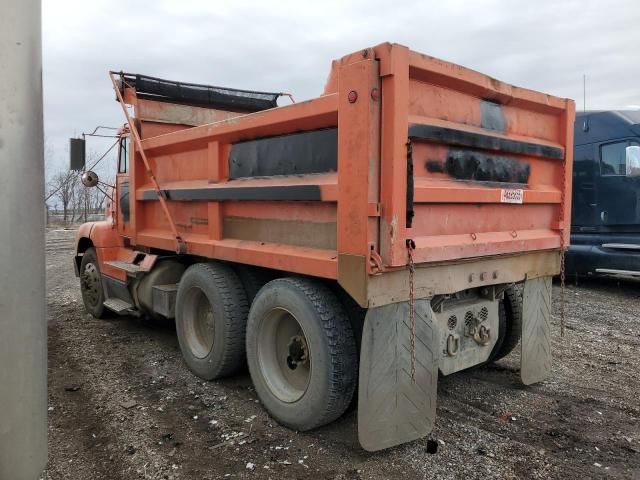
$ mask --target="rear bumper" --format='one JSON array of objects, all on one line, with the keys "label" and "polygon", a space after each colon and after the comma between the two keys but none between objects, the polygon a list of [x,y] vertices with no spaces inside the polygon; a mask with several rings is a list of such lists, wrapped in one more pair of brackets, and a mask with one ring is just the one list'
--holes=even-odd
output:
[{"label": "rear bumper", "polygon": [[[441,294],[449,294],[472,288],[524,281],[526,279],[557,275],[560,271],[560,255],[558,250],[546,250],[510,255],[490,256],[437,264],[416,264],[414,280],[414,298],[423,298]],[[409,288],[408,269],[401,269],[367,277],[367,306],[371,307],[406,301],[409,297]]]}]

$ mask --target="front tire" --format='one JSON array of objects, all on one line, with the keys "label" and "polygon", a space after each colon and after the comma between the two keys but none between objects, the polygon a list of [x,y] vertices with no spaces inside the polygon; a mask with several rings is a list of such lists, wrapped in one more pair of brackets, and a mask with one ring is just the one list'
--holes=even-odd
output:
[{"label": "front tire", "polygon": [[299,431],[306,431],[329,423],[341,416],[347,408],[354,394],[358,364],[356,344],[349,320],[340,301],[330,289],[318,281],[304,278],[281,278],[270,282],[261,289],[255,298],[250,311],[247,329],[247,357],[250,373],[257,393],[264,406],[279,423]]},{"label": "front tire", "polygon": [[98,260],[95,248],[91,247],[84,252],[80,267],[80,279],[82,298],[86,311],[96,318],[105,318],[107,314],[104,304],[105,296]]},{"label": "front tire", "polygon": [[176,328],[178,340],[185,362],[192,371],[201,378],[211,380],[231,375],[242,369],[245,364],[245,335],[248,306],[246,295],[239,279],[231,267],[220,263],[199,263],[188,268],[179,283],[176,301]]}]

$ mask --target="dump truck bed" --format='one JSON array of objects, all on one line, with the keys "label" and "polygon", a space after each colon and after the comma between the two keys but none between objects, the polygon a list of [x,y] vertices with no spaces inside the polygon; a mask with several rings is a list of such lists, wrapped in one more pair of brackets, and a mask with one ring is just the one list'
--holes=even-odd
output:
[{"label": "dump truck bed", "polygon": [[[302,432],[334,421],[348,408],[358,387],[358,437],[364,449],[375,451],[426,436],[435,425],[438,378],[501,359],[520,344],[520,377],[525,386],[545,380],[551,372],[551,277],[561,271],[563,247],[568,243],[574,102],[507,85],[473,71],[417,53],[399,45],[381,44],[334,61],[323,96],[284,107],[274,107],[278,94],[209,87],[112,72],[112,81],[130,130],[123,133],[115,199],[107,208],[107,220],[80,226],[76,261],[86,310],[98,318],[108,310],[121,314],[174,317],[179,345],[189,369],[207,381],[232,374],[247,363],[258,398],[275,420]],[[132,119],[126,104],[133,105],[136,117]]]},{"label": "dump truck bed", "polygon": [[[238,116],[191,128],[176,128],[140,118],[142,143],[161,192],[150,181],[138,150],[134,149],[127,179],[131,191],[130,220],[117,226],[132,245],[174,252],[177,240],[170,227],[172,221],[187,247],[185,253],[337,280],[361,305],[370,306],[407,300],[408,246],[417,267],[417,295],[423,296],[559,273],[559,248],[568,244],[574,102],[509,85],[479,73],[393,44],[381,44],[334,61],[324,95],[308,101]],[[170,218],[164,213],[157,196],[165,196]]]}]

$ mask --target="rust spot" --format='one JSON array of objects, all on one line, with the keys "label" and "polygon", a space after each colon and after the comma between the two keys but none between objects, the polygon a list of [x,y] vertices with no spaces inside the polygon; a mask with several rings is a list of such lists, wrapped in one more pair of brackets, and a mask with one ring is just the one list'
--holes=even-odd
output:
[{"label": "rust spot", "polygon": [[392,220],[390,226],[390,235],[392,242],[395,238],[397,223],[397,217],[395,214],[392,218]]}]

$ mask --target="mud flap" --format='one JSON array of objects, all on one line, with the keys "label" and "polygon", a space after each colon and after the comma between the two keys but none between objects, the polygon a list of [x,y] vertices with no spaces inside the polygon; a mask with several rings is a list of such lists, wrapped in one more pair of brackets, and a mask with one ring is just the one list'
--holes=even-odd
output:
[{"label": "mud flap", "polygon": [[524,285],[521,351],[521,379],[524,384],[528,385],[539,382],[547,378],[551,371],[552,358],[551,351],[551,276],[526,280]]},{"label": "mud flap", "polygon": [[439,344],[437,330],[429,298],[415,301],[416,336],[415,341],[415,384],[411,378],[411,331],[408,313],[408,302],[403,302],[369,309],[365,318],[360,360],[359,379],[358,430],[360,443],[367,451],[376,451],[421,438],[431,431],[435,421],[439,356]]}]

